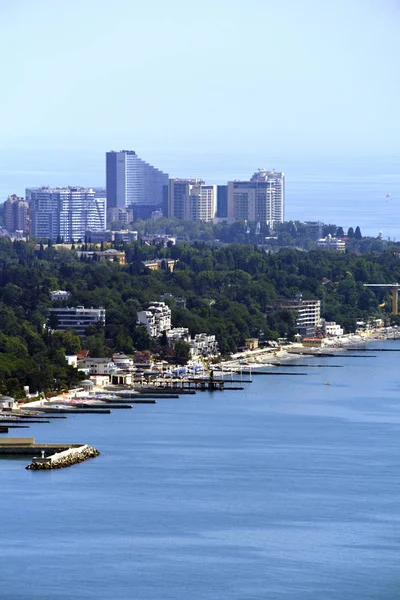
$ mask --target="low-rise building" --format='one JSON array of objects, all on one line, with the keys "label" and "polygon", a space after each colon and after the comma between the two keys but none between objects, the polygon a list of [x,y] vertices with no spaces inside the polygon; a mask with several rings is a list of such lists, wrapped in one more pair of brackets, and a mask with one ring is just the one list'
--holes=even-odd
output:
[{"label": "low-rise building", "polygon": [[50,292],[50,297],[51,301],[67,301],[71,297],[71,293],[69,291],[61,290],[55,290]]},{"label": "low-rise building", "polygon": [[190,342],[190,338],[189,329],[187,328],[182,327],[178,328],[174,328],[170,330],[166,333],[169,345],[172,346],[178,341],[181,341]]},{"label": "low-rise building", "polygon": [[124,251],[119,251],[111,248],[103,251],[77,251],[75,255],[79,258],[83,258],[87,260],[99,260],[97,261],[107,260],[111,262],[117,262],[120,264],[126,264],[126,255]]},{"label": "low-rise building", "polygon": [[86,308],[82,306],[75,307],[53,308],[49,309],[49,325],[51,329],[66,331],[72,329],[80,336],[84,336],[88,326],[97,324],[104,325],[106,310],[102,307],[96,308]]},{"label": "low-rise building", "polygon": [[84,371],[90,375],[106,375],[108,376],[117,371],[117,366],[111,359],[107,358],[88,358],[78,361],[78,369]]},{"label": "low-rise building", "polygon": [[152,235],[142,235],[141,240],[147,245],[161,245],[164,247],[172,246],[176,244],[176,237],[171,236],[166,234],[154,234]]},{"label": "low-rise building", "polygon": [[247,338],[249,339],[245,339],[245,349],[248,350],[254,350],[258,348],[259,346],[259,342],[258,338]]},{"label": "low-rise building", "polygon": [[122,370],[123,371],[132,371],[134,368],[134,361],[128,356],[123,353],[115,353],[112,355],[112,359],[117,368]]},{"label": "low-rise building", "polygon": [[320,338],[303,338],[302,343],[305,347],[315,347],[319,348],[323,346],[323,340]]},{"label": "low-rise building", "polygon": [[3,411],[9,411],[17,408],[17,404],[14,398],[7,396],[0,396],[0,412]]},{"label": "low-rise building", "polygon": [[140,352],[136,352],[134,356],[134,364],[136,368],[141,368],[139,369],[148,368],[151,366],[151,355],[150,351],[146,350],[147,351]]},{"label": "low-rise building", "polygon": [[93,382],[96,387],[104,387],[110,383],[110,376],[108,375],[90,375],[90,378]]},{"label": "low-rise building", "polygon": [[160,271],[160,270],[173,272],[175,266],[178,261],[173,259],[162,258],[164,259],[157,259],[146,261],[142,261],[145,267],[153,271]]},{"label": "low-rise building", "polygon": [[111,375],[110,380],[111,384],[116,385],[131,385],[132,383],[132,373],[120,372],[118,372]]},{"label": "low-rise building", "polygon": [[316,241],[316,249],[337,252],[345,252],[345,248],[346,246],[344,241],[338,238],[332,237],[330,234],[326,237],[320,239]]},{"label": "low-rise building", "polygon": [[171,309],[163,302],[154,302],[144,311],[140,311],[138,314],[138,324],[145,326],[148,332],[151,337],[159,337],[163,331],[169,331],[171,328]]},{"label": "low-rise building", "polygon": [[190,342],[192,356],[204,356],[202,357],[213,356],[218,354],[218,346],[215,335],[210,335],[205,333],[201,333],[196,335]]},{"label": "low-rise building", "polygon": [[125,230],[119,230],[121,231],[117,231],[113,232],[113,238],[115,242],[122,243],[131,243],[138,240],[138,233],[137,231]]},{"label": "low-rise building", "polygon": [[324,321],[323,326],[323,330],[325,335],[329,337],[339,337],[343,335],[344,334],[344,330],[343,329],[340,325],[335,322],[330,322]]},{"label": "low-rise building", "polygon": [[66,355],[65,358],[69,366],[74,366],[72,367],[77,368],[78,363],[78,359],[77,355]]}]

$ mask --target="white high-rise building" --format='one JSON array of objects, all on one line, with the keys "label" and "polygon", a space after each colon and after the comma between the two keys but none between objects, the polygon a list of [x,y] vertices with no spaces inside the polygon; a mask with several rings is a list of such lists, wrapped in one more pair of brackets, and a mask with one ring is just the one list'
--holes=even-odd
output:
[{"label": "white high-rise building", "polygon": [[235,221],[245,221],[267,223],[272,229],[275,223],[282,223],[284,219],[285,189],[285,178],[284,173],[273,170],[269,171],[264,169],[260,169],[251,177],[250,181],[234,181],[228,182],[228,220],[232,222]]},{"label": "white high-rise building", "polygon": [[60,237],[66,242],[84,240],[86,230],[105,230],[106,199],[98,197],[92,189],[76,187],[68,187],[66,188],[41,188],[31,191],[29,204],[31,231],[32,235],[40,239],[51,239],[55,241]]},{"label": "white high-rise building", "polygon": [[173,218],[209,222],[213,220],[216,214],[217,198],[217,185],[206,185],[202,179],[170,179],[169,184],[169,197],[168,216]]},{"label": "white high-rise building", "polygon": [[169,331],[171,328],[171,309],[163,302],[153,302],[145,311],[141,311],[137,313],[138,320],[138,324],[145,326],[148,332],[151,337],[159,337],[163,331]]}]

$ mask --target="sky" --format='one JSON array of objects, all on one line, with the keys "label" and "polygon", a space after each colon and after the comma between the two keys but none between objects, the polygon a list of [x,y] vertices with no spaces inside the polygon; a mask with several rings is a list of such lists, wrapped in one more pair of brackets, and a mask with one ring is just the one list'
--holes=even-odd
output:
[{"label": "sky", "polygon": [[87,158],[86,169],[98,169],[94,166],[109,149],[134,149],[142,157],[162,168],[210,160],[238,163],[246,155],[262,166],[264,156],[379,156],[396,153],[400,136],[399,102],[400,10],[397,0],[204,0],[197,2],[186,0],[106,0],[0,0],[0,45],[1,63],[0,159],[5,169],[18,158],[24,172],[43,170],[43,177],[62,156],[68,156],[75,169],[83,154]]}]

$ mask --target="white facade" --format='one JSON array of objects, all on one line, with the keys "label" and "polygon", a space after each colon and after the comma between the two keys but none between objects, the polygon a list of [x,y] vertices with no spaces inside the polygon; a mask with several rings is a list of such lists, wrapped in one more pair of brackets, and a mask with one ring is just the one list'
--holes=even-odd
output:
[{"label": "white facade", "polygon": [[5,410],[10,410],[17,409],[18,407],[17,403],[14,399],[14,398],[7,396],[0,396],[0,411]]},{"label": "white facade", "polygon": [[190,337],[189,330],[190,329],[181,327],[182,328],[174,328],[168,331],[167,334],[168,343],[173,346],[177,341],[181,341],[190,342]]},{"label": "white facade", "polygon": [[214,218],[216,213],[217,185],[212,185],[198,184],[200,185],[189,186],[189,195],[186,209],[187,217],[190,220],[206,222],[211,222]]},{"label": "white facade", "polygon": [[342,239],[335,238],[330,235],[329,234],[326,238],[322,238],[316,241],[316,248],[322,250],[332,251],[337,252],[345,252],[345,241],[341,240]]},{"label": "white facade", "polygon": [[331,337],[339,337],[343,335],[344,334],[344,330],[343,329],[340,325],[335,322],[325,322],[324,325],[325,335]]},{"label": "white facade", "polygon": [[77,355],[66,355],[65,358],[69,366],[71,366],[77,369],[78,363]]},{"label": "white facade", "polygon": [[116,372],[117,368],[113,361],[109,359],[103,358],[86,358],[86,359],[78,361],[78,369],[82,370],[92,375],[110,375]]},{"label": "white facade", "polygon": [[112,358],[114,363],[117,367],[117,368],[122,370],[125,371],[130,371],[134,369],[134,361],[129,357],[122,353],[115,353],[117,354],[113,354]]},{"label": "white facade", "polygon": [[202,179],[170,179],[169,183],[168,214],[169,217],[187,220],[191,220],[209,222],[213,220],[216,214],[217,200],[217,185],[206,185]]},{"label": "white facade", "polygon": [[169,331],[171,328],[171,309],[163,302],[154,302],[146,310],[138,313],[138,323],[145,326],[148,332],[151,337],[159,337],[163,331]]},{"label": "white facade", "polygon": [[86,230],[105,230],[106,199],[97,197],[95,192],[91,189],[77,187],[57,188],[43,188],[31,191],[29,208],[30,214],[31,234],[40,239],[51,239],[55,242],[59,236],[66,242],[84,240]]},{"label": "white facade", "polygon": [[300,328],[307,327],[318,328],[321,324],[321,319],[320,314],[321,304],[320,300],[301,300],[297,308],[297,312],[296,327]]},{"label": "white facade", "polygon": [[283,172],[269,171],[264,169],[260,169],[251,177],[250,181],[234,181],[228,182],[228,208],[227,213],[228,221],[245,221],[267,223],[272,229],[275,223],[282,223],[284,219],[285,191],[285,176]]},{"label": "white facade", "polygon": [[50,299],[53,301],[60,301],[67,300],[71,297],[71,293],[69,291],[61,290],[57,290],[50,292]]},{"label": "white facade", "polygon": [[198,356],[205,356],[203,357],[212,356],[218,354],[218,346],[215,335],[210,335],[205,333],[201,333],[196,335],[190,342],[191,350],[191,354],[193,357]]},{"label": "white facade", "polygon": [[96,309],[92,308],[86,308],[82,306],[66,308],[55,308],[49,309],[50,316],[55,315],[57,322],[54,329],[61,330],[66,330],[71,329],[75,330],[77,334],[83,336],[86,332],[86,328],[90,325],[105,324],[105,309],[101,307]]}]

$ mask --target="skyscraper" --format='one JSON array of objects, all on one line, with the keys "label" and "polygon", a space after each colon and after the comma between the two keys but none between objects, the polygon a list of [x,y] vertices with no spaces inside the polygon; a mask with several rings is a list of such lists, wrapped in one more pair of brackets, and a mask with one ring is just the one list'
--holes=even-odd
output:
[{"label": "skyscraper", "polygon": [[165,210],[165,202],[168,185],[168,175],[139,158],[134,151],[123,150],[118,152],[112,151],[106,153],[106,174],[107,202],[108,208],[132,208],[135,217],[147,218],[155,210]]},{"label": "skyscraper", "polygon": [[228,185],[217,185],[217,205],[216,216],[222,219],[227,218],[228,214]]},{"label": "skyscraper", "polygon": [[4,204],[4,226],[8,232],[22,231],[25,234],[29,233],[29,204],[21,197],[19,197],[14,194],[8,198]]},{"label": "skyscraper", "polygon": [[217,185],[206,185],[203,180],[197,179],[170,179],[169,184],[169,199],[168,216],[174,218],[189,220],[195,220],[207,222],[211,221],[215,216],[216,209]]},{"label": "skyscraper", "polygon": [[250,181],[234,181],[228,182],[228,218],[230,221],[243,220],[266,223],[273,227],[275,223],[280,223],[284,221],[285,181],[284,173],[273,170],[269,171],[264,169],[260,169],[251,177]]},{"label": "skyscraper", "polygon": [[106,202],[105,198],[96,197],[95,192],[91,189],[76,187],[66,188],[41,188],[37,190],[32,190],[30,202],[31,233],[39,239],[51,239],[55,241],[60,237],[66,241],[84,239],[86,230],[100,230],[105,229],[105,218]]}]

